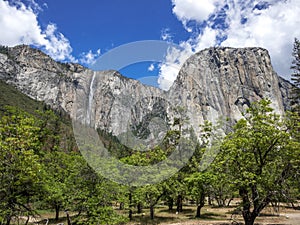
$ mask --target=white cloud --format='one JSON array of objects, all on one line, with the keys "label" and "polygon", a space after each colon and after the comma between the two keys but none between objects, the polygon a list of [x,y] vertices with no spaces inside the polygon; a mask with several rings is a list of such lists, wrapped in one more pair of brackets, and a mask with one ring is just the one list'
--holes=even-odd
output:
[{"label": "white cloud", "polygon": [[[244,24],[238,23],[238,18],[231,22],[230,27],[226,32],[228,38],[221,44],[224,46],[240,47],[251,46],[259,46],[268,49],[275,69],[278,73],[288,79],[289,79],[291,60],[291,54],[294,37],[300,37],[300,32],[299,28],[300,20],[300,4],[299,0],[288,0],[286,1],[273,1],[273,5],[270,5],[267,9],[261,10],[248,11],[246,15],[248,21]],[[233,9],[233,14],[238,14],[241,12]]]},{"label": "white cloud", "polygon": [[52,57],[57,60],[76,60],[71,56],[72,48],[68,39],[64,35],[57,31],[57,28],[55,24],[49,24],[45,30],[42,29],[37,20],[39,7],[35,1],[31,0],[29,1],[29,5],[27,6],[23,3],[19,1],[14,1],[14,4],[10,4],[8,1],[0,0],[0,28],[1,32],[0,39],[0,45],[13,46],[21,44],[34,45],[45,49],[46,53]]},{"label": "white cloud", "polygon": [[91,65],[95,63],[97,59],[101,54],[101,50],[99,49],[94,53],[93,54],[92,50],[89,50],[86,54],[85,52],[81,54],[81,56],[79,60],[79,62],[84,64],[87,65]]},{"label": "white cloud", "polygon": [[182,42],[179,46],[178,48],[172,47],[174,48],[170,48],[166,56],[165,61],[161,63],[160,68],[158,82],[160,88],[164,90],[168,90],[173,83],[177,76],[179,71],[183,64],[193,53],[192,45],[188,42]]},{"label": "white cloud", "polygon": [[[210,2],[195,0],[172,0],[173,6],[173,12],[183,24],[186,29],[187,23],[194,20],[198,22],[196,26],[206,20],[206,25],[202,30],[197,33],[194,32],[188,40],[182,42],[180,45],[188,49],[179,53],[169,52],[174,55],[182,54],[182,58],[188,58],[188,53],[192,54],[205,48],[218,45],[234,47],[248,47],[252,46],[265,48],[269,50],[273,65],[276,72],[287,79],[290,79],[291,52],[294,38],[300,38],[300,32],[299,26],[300,22],[300,4],[299,0],[287,0],[283,1],[273,0],[266,1],[248,0],[241,1],[239,0],[219,0]],[[178,67],[184,62],[174,61],[174,57],[169,56],[164,65],[162,65],[159,78],[161,87],[166,89],[176,78],[175,72],[171,67],[172,75],[168,71],[168,65],[175,63]],[[224,20],[224,24],[217,26],[214,19],[221,15]],[[190,31],[197,30],[189,27]],[[164,83],[164,79],[169,81]]]},{"label": "white cloud", "polygon": [[165,60],[160,66],[159,77],[158,82],[161,89],[166,90],[170,88],[177,76],[179,71],[187,59],[196,52],[200,51],[208,46],[214,46],[216,42],[216,38],[218,31],[212,29],[208,27],[204,29],[205,35],[198,35],[196,38],[192,38],[187,41],[181,42],[178,48],[174,48],[170,49],[166,56]]},{"label": "white cloud", "polygon": [[0,39],[0,43],[4,45],[13,46],[19,44],[39,44],[44,45],[46,42],[45,37],[42,33],[42,31],[38,23],[36,16],[31,8],[26,8],[24,4],[21,4],[20,7],[14,6],[9,5],[9,2],[1,0],[0,3],[0,28],[1,32]]},{"label": "white cloud", "polygon": [[154,71],[155,67],[154,64],[152,64],[148,67],[148,71],[150,71],[150,72]]},{"label": "white cloud", "polygon": [[71,55],[72,51],[72,48],[68,39],[61,33],[57,32],[57,26],[54,24],[49,24],[47,27],[46,31],[44,32],[46,36],[46,43],[44,46],[47,53],[55,59],[58,60],[64,60],[68,59],[75,62],[75,58]]},{"label": "white cloud", "polygon": [[208,47],[215,46],[217,42],[217,36],[219,33],[220,32],[216,30],[211,28],[212,27],[206,27],[203,32],[205,34],[199,34],[198,37],[195,38],[195,42],[194,47],[195,52],[197,52],[203,49]]},{"label": "white cloud", "polygon": [[173,12],[177,17],[177,18],[185,24],[185,23],[189,21],[194,20],[198,22],[202,22],[204,20],[212,13],[213,13],[215,9],[215,5],[213,0],[172,0],[173,8]]},{"label": "white cloud", "polygon": [[170,29],[168,28],[164,28],[166,29],[162,29],[161,34],[161,39],[164,41],[172,41],[173,36],[170,34]]},{"label": "white cloud", "polygon": [[[41,8],[39,4],[34,1],[36,0],[27,0],[29,7],[34,10],[34,11],[38,13],[40,11],[42,11],[42,6]],[[48,5],[45,3],[44,3],[44,4]]]}]

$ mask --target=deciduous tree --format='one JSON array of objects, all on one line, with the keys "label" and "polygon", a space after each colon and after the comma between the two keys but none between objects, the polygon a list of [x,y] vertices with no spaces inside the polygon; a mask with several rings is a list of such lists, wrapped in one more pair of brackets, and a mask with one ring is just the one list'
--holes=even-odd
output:
[{"label": "deciduous tree", "polygon": [[9,225],[14,217],[17,219],[21,216],[30,216],[35,214],[35,213],[30,204],[41,190],[43,187],[42,182],[44,173],[43,172],[43,168],[39,161],[38,153],[41,146],[39,139],[39,134],[40,128],[36,124],[35,118],[25,113],[12,108],[7,109],[8,113],[0,119],[0,224],[4,224]]},{"label": "deciduous tree", "polygon": [[263,100],[259,102],[252,104],[247,113],[246,118],[238,121],[234,128],[233,132],[227,135],[221,147],[221,151],[215,163],[221,164],[222,171],[226,176],[228,182],[232,182],[242,200],[242,214],[246,225],[253,225],[256,218],[265,207],[272,201],[285,197],[283,191],[291,188],[289,180],[294,178],[295,171],[299,170],[299,161],[300,149],[299,142],[293,138],[291,129],[287,125],[284,119],[275,114],[270,106],[270,100]]}]

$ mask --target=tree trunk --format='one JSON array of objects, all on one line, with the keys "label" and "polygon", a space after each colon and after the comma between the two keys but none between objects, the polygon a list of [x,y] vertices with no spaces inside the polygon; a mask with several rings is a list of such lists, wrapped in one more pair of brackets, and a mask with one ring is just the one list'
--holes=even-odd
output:
[{"label": "tree trunk", "polygon": [[137,205],[137,213],[140,214],[142,213],[142,204],[140,201]]},{"label": "tree trunk", "polygon": [[196,218],[200,218],[201,216],[201,210],[204,205],[204,200],[203,202],[199,202],[201,203],[197,205]]},{"label": "tree trunk", "polygon": [[201,214],[201,207],[202,209],[201,205],[198,205],[197,207],[196,218],[200,218]]},{"label": "tree trunk", "polygon": [[124,202],[121,202],[119,206],[119,210],[123,210],[124,208]]},{"label": "tree trunk", "polygon": [[218,207],[222,207],[222,203],[220,198],[218,197],[216,197],[216,202],[217,200]]},{"label": "tree trunk", "polygon": [[129,196],[129,218],[131,222],[132,219],[132,195],[130,191]]},{"label": "tree trunk", "polygon": [[72,225],[70,217],[68,211],[65,211],[67,216],[67,223],[68,225]]},{"label": "tree trunk", "polygon": [[167,201],[168,205],[169,211],[173,210],[174,202],[173,198],[168,198],[168,203]]},{"label": "tree trunk", "polygon": [[132,210],[132,209],[129,209],[129,220],[131,221],[133,217],[132,213],[133,215]]},{"label": "tree trunk", "polygon": [[11,216],[9,215],[8,214],[6,221],[6,225],[10,225],[11,220]]},{"label": "tree trunk", "polygon": [[294,203],[291,201],[291,203],[290,203],[292,207],[294,210],[298,210],[298,206],[297,208]]},{"label": "tree trunk", "polygon": [[222,207],[226,206],[226,198],[225,198],[223,199],[222,200]]},{"label": "tree trunk", "polygon": [[177,197],[177,212],[182,212],[183,210],[183,205],[182,207],[183,201],[182,197],[183,196],[179,195]]},{"label": "tree trunk", "polygon": [[211,206],[212,204],[212,199],[210,195],[208,195],[208,205]]},{"label": "tree trunk", "polygon": [[205,195],[204,190],[201,195],[198,203],[197,206],[196,218],[200,218],[201,214],[201,210],[202,208],[205,204]]},{"label": "tree trunk", "polygon": [[243,216],[245,224],[246,225],[254,225],[254,222],[256,218],[256,216],[254,216],[251,212],[249,215],[245,217],[243,214]]},{"label": "tree trunk", "polygon": [[251,212],[251,205],[250,200],[248,196],[248,192],[246,188],[240,188],[239,193],[242,199],[243,207],[242,213],[245,224],[246,225],[253,225],[256,217],[259,214],[255,213],[255,208],[253,212]]},{"label": "tree trunk", "polygon": [[150,205],[150,217],[152,221],[154,218],[154,205]]},{"label": "tree trunk", "polygon": [[27,225],[29,221],[30,217],[28,214],[27,219],[25,223],[25,225]]},{"label": "tree trunk", "polygon": [[55,206],[55,220],[57,221],[59,218],[60,206],[61,205],[57,204]]},{"label": "tree trunk", "polygon": [[231,202],[233,199],[232,197],[231,200],[230,198],[227,204],[227,207],[229,207]]}]

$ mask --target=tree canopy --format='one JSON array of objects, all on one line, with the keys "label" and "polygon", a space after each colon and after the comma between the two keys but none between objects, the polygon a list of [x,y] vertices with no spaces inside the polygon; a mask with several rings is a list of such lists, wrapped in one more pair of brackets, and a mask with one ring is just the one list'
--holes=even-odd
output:
[{"label": "tree canopy", "polygon": [[242,200],[242,212],[246,225],[253,225],[255,219],[268,204],[273,201],[279,201],[288,197],[288,191],[298,186],[290,186],[299,170],[300,160],[299,162],[300,148],[299,142],[293,138],[293,127],[289,127],[286,119],[280,117],[274,113],[269,100],[264,100],[252,104],[245,115],[245,119],[241,119],[234,127],[233,132],[229,133],[224,140],[221,147],[221,151],[215,163],[219,169],[221,173],[226,174],[226,178],[227,182],[232,182],[239,195]]}]

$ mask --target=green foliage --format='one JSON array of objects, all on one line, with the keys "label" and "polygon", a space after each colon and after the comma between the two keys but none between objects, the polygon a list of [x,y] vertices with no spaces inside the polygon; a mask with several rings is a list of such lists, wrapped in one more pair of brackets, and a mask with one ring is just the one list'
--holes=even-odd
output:
[{"label": "green foliage", "polygon": [[134,198],[134,202],[136,206],[140,203],[144,203],[144,207],[145,206],[149,207],[150,211],[150,218],[153,219],[154,219],[154,208],[155,206],[160,200],[165,193],[166,189],[165,182],[161,183],[149,185],[146,185],[142,187],[138,188],[133,192]]},{"label": "green foliage", "polygon": [[99,203],[95,202],[89,202],[89,206],[90,205],[92,210],[89,210],[88,213],[85,218],[77,222],[76,223],[76,224],[89,225],[110,224],[112,225],[117,224],[122,224],[127,223],[128,219],[122,216],[117,214],[113,209],[112,207],[98,207]]},{"label": "green foliage", "polygon": [[0,53],[3,54],[8,55],[9,51],[9,48],[6,46],[1,46],[0,44]]},{"label": "green foliage", "polygon": [[130,165],[141,166],[147,166],[152,164],[157,163],[161,161],[166,159],[166,152],[164,152],[161,148],[157,147],[153,149],[145,152],[137,151],[134,152],[131,156],[125,157],[121,159],[122,161],[123,162]]},{"label": "green foliage", "polygon": [[296,168],[299,163],[300,148],[299,143],[292,136],[293,131],[288,129],[286,120],[282,119],[277,115],[273,113],[269,100],[262,100],[262,101],[252,104],[247,113],[246,118],[238,121],[234,128],[233,132],[227,135],[221,147],[221,152],[218,157],[216,163],[221,173],[226,174],[227,181],[233,183],[235,189],[239,191],[239,194],[243,201],[243,215],[246,224],[252,224],[262,209],[271,201],[275,201],[284,196],[284,190],[289,190],[290,188],[287,181],[293,177]]},{"label": "green foliage", "polygon": [[[154,208],[155,206],[166,192],[166,182],[159,184],[147,185],[143,187],[135,189],[133,192],[133,202],[130,204],[134,204],[136,207],[138,204],[145,203],[150,209],[150,215],[152,220],[154,217]],[[131,156],[126,157],[122,159],[123,162],[131,165],[140,166],[147,166],[152,164],[157,163],[166,159],[166,154],[163,150],[158,147],[146,152],[135,151]],[[150,179],[152,178],[146,177],[144,178],[146,179]]]},{"label": "green foliage", "polygon": [[200,212],[201,208],[204,206],[205,202],[205,197],[208,195],[213,178],[214,180],[214,175],[208,172],[196,172],[185,178],[186,181],[188,185],[189,196],[194,200],[195,200],[198,207],[199,212],[196,216],[196,217],[200,217]]},{"label": "green foliage", "polygon": [[[282,161],[285,154],[287,154],[287,150],[281,150],[286,148],[288,144],[289,133],[286,132],[284,124],[280,121],[279,116],[272,113],[272,109],[269,107],[270,101],[263,100],[262,102],[253,104],[251,108],[248,111],[248,116],[247,120],[243,119],[239,121],[234,128],[234,132],[228,135],[222,147],[224,159],[227,160],[222,162],[228,164],[228,168],[234,176],[236,184],[240,186],[244,186],[249,184],[256,184],[258,181],[264,184],[269,183],[271,177],[278,176],[279,172],[282,168],[282,164],[287,162]],[[276,163],[273,162],[277,159]]]},{"label": "green foliage", "polygon": [[69,209],[78,213],[77,222],[85,221],[85,224],[115,224],[125,221],[123,216],[117,215],[111,206],[112,201],[117,201],[120,195],[119,187],[99,177],[87,164],[83,157],[77,152],[75,147],[74,138],[70,137],[71,129],[67,126],[70,124],[65,117],[48,110],[35,112],[33,114],[29,114],[19,109],[12,107],[3,107],[0,123],[0,224],[10,224],[13,219],[17,219],[21,216],[34,216],[36,212],[34,207],[37,206],[41,209],[55,209],[58,220],[60,210]]},{"label": "green foliage", "polygon": [[106,132],[102,130],[98,130],[99,138],[102,142],[104,146],[109,152],[112,156],[119,159],[122,158],[129,156],[132,154],[132,150],[126,146],[121,144],[119,139],[111,134]]},{"label": "green foliage", "polygon": [[126,222],[127,218],[117,214],[111,206],[113,200],[117,201],[117,196],[120,191],[117,185],[102,179],[95,177],[96,179],[92,181],[91,177],[83,177],[79,180],[81,187],[79,190],[77,185],[76,202],[77,202],[76,207],[80,207],[85,213],[77,218],[78,224],[88,224],[92,225],[103,224],[118,224]]},{"label": "green foliage", "polygon": [[39,140],[39,133],[40,129],[37,125],[35,119],[26,113],[11,108],[7,108],[9,114],[2,117],[0,121],[0,202],[0,216],[9,224],[13,216],[26,215],[32,215],[34,212],[30,204],[35,198],[42,188],[42,183],[44,172],[38,156],[41,143]]},{"label": "green foliage", "polygon": [[27,96],[21,93],[15,88],[5,83],[4,81],[0,80],[0,90],[1,88],[0,97],[0,116],[3,115],[4,111],[6,111],[6,110],[5,106],[9,106],[17,108],[26,112],[32,115],[36,113],[34,112],[39,109],[40,110],[44,109],[43,108],[43,104],[30,98]]},{"label": "green foliage", "polygon": [[71,187],[74,185],[72,181],[75,177],[79,171],[76,167],[77,160],[75,156],[61,152],[58,151],[54,152],[46,153],[42,159],[45,166],[46,174],[44,181],[44,187],[45,189],[41,199],[44,204],[56,210],[56,219],[60,218],[59,217],[59,212],[62,208],[66,209],[73,193]]},{"label": "green foliage", "polygon": [[[266,100],[252,104],[244,118],[238,121],[232,132],[227,135],[223,142],[221,135],[216,131],[220,125],[213,126],[208,120],[202,127],[200,135],[202,139],[202,144],[190,145],[195,148],[194,154],[186,165],[177,173],[161,183],[135,188],[122,187],[99,176],[90,167],[78,151],[72,133],[71,123],[68,117],[61,112],[53,112],[47,107],[22,95],[16,90],[0,81],[0,87],[3,87],[0,98],[0,224],[10,224],[12,219],[36,214],[35,209],[47,209],[56,210],[58,218],[60,210],[68,209],[76,214],[72,219],[75,224],[119,224],[127,222],[127,218],[118,214],[111,205],[117,202],[123,202],[126,208],[133,212],[133,208],[140,206],[149,207],[151,216],[153,219],[155,206],[162,200],[167,201],[171,209],[177,200],[177,212],[184,197],[196,201],[198,217],[208,195],[215,198],[220,206],[224,206],[226,201],[237,195],[241,197],[243,214],[246,224],[252,224],[259,213],[267,204],[273,201],[292,201],[299,197],[300,177],[299,113],[288,113],[284,118],[274,114],[270,106],[270,101]],[[103,132],[98,132],[106,148],[123,163],[143,167],[146,171],[148,166],[166,160],[179,144],[186,146],[193,141],[181,138],[184,131],[182,120],[187,120],[183,115],[183,109],[176,118],[173,125],[177,130],[169,131],[160,146],[147,151],[136,151],[123,146],[116,138]],[[158,176],[165,177],[163,169],[160,174],[149,174],[141,177],[141,181],[149,182]],[[203,163],[206,159],[214,158],[215,151],[220,149],[220,153],[210,167]],[[175,168],[181,157],[174,157],[176,160],[168,161],[168,165]],[[126,180],[131,178],[124,174],[118,174]],[[7,104],[11,105],[18,104],[16,108],[3,106]],[[177,152],[184,155],[186,152]]]}]

